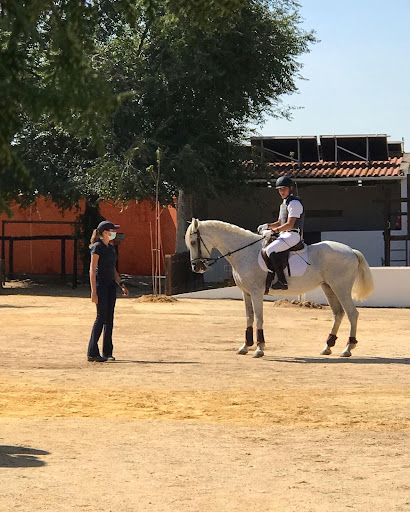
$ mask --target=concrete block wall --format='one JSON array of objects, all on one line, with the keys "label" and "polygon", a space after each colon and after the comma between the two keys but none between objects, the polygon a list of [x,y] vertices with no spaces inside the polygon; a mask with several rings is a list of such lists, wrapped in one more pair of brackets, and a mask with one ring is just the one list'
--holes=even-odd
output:
[{"label": "concrete block wall", "polygon": [[[362,302],[356,301],[355,304],[360,307],[388,307],[393,308],[397,307],[406,308],[410,308],[410,267],[372,267],[371,270],[375,286],[374,292],[366,299]],[[227,287],[178,295],[178,297],[220,299],[242,299],[242,291],[237,287]],[[321,288],[318,288],[301,296],[288,296],[287,299],[297,299],[314,301],[320,304],[327,304],[327,300]],[[264,300],[269,301],[283,299],[283,296],[265,296]]]}]

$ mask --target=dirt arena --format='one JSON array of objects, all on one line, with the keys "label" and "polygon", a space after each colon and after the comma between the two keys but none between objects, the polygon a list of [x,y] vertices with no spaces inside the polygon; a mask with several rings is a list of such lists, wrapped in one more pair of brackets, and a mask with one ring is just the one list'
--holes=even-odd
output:
[{"label": "dirt arena", "polygon": [[278,307],[273,303],[265,303],[266,356],[262,359],[235,355],[244,338],[244,306],[242,301],[181,299],[173,303],[141,303],[132,289],[130,298],[120,298],[117,303],[114,336],[116,362],[100,364],[86,362],[86,350],[95,311],[85,288],[73,291],[69,288],[20,288],[10,285],[0,293],[0,511],[168,512],[268,512],[410,511],[410,309],[360,309],[358,346],[349,360],[338,357],[348,338],[348,321],[343,321],[334,356],[319,356],[332,322],[329,308]]}]

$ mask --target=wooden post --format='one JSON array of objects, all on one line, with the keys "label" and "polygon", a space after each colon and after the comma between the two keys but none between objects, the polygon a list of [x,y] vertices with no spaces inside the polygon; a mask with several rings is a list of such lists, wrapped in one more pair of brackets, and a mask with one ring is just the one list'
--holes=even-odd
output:
[{"label": "wooden post", "polygon": [[14,269],[13,260],[13,256],[14,242],[12,238],[10,238],[9,241],[9,278],[12,279],[13,277]]},{"label": "wooden post", "polygon": [[391,231],[390,224],[389,222],[386,228],[383,233],[384,239],[384,266],[390,266],[391,242]]},{"label": "wooden post", "polygon": [[172,295],[172,288],[173,284],[172,275],[172,255],[166,253],[165,258],[165,293],[168,297]]},{"label": "wooden post", "polygon": [[65,266],[66,260],[66,249],[65,238],[62,238],[61,241],[61,278],[64,278],[66,274],[66,264]]},{"label": "wooden post", "polygon": [[2,259],[0,259],[0,288],[3,288],[3,286],[5,282],[5,273],[4,260]]},{"label": "wooden post", "polygon": [[4,262],[5,258],[5,222],[7,221],[3,220],[2,221],[2,243],[1,254],[1,258]]},{"label": "wooden post", "polygon": [[73,289],[77,288],[77,273],[78,275],[77,268],[77,237],[75,236],[73,241],[74,245],[73,250],[73,280],[72,287]]}]

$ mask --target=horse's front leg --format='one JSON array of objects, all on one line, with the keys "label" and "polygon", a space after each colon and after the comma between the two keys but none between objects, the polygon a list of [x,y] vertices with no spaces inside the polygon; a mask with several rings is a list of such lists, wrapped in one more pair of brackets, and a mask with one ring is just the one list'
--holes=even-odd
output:
[{"label": "horse's front leg", "polygon": [[264,354],[265,344],[263,328],[263,293],[257,293],[252,295],[252,300],[253,310],[256,318],[257,338],[257,347],[254,353],[253,357],[256,358],[262,357]]},{"label": "horse's front leg", "polygon": [[253,336],[253,332],[254,312],[251,297],[249,293],[243,291],[243,296],[245,304],[246,316],[246,320],[245,343],[238,349],[237,354],[241,355],[245,355],[249,352],[249,347],[254,344]]}]

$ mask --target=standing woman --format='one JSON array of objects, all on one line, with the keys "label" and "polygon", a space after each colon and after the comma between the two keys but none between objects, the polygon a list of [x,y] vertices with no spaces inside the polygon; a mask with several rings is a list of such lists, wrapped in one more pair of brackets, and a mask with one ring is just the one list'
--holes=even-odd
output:
[{"label": "standing woman", "polygon": [[[116,236],[115,230],[121,227],[108,221],[102,221],[93,232],[90,245],[91,253],[90,273],[91,295],[91,300],[97,305],[97,316],[93,326],[88,348],[87,359],[92,362],[97,362],[114,361],[112,337],[114,311],[116,300],[116,285],[120,286],[124,296],[128,296],[129,292],[122,281],[116,267],[117,255],[114,246],[111,242]],[[98,346],[98,340],[104,327],[103,344],[103,354],[101,357]]]}]

